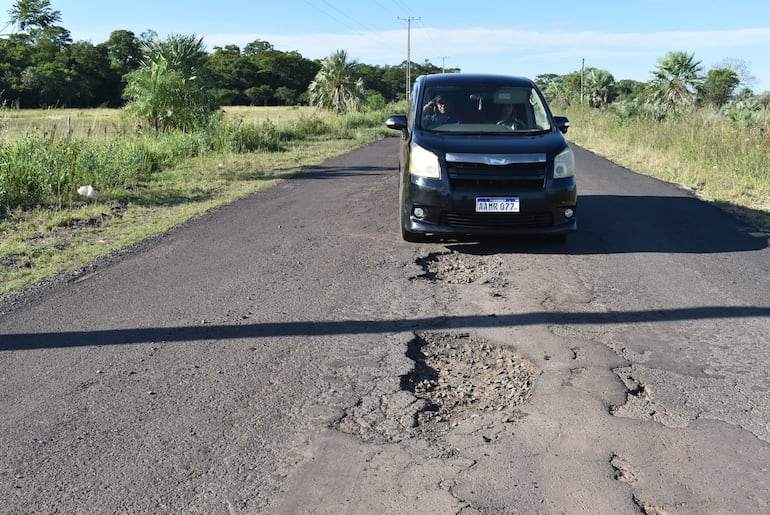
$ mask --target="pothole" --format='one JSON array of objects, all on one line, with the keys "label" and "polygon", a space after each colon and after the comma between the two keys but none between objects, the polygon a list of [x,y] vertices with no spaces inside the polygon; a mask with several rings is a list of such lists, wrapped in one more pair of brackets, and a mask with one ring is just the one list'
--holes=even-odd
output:
[{"label": "pothole", "polygon": [[416,437],[438,442],[446,431],[475,416],[500,413],[509,422],[518,420],[522,415],[515,407],[527,402],[532,394],[536,377],[540,372],[534,365],[504,346],[496,345],[466,333],[429,332],[416,334],[408,345],[407,356],[415,362],[414,368],[400,378],[400,390],[393,392],[385,382],[374,384],[371,392],[345,411],[335,425],[341,432],[357,435],[365,441],[398,441]]},{"label": "pothole", "polygon": [[522,404],[530,398],[539,371],[533,364],[507,348],[464,333],[420,333],[410,343],[407,355],[415,361],[415,368],[401,379],[402,389],[412,392],[416,397],[425,400],[425,409],[417,414],[416,424],[420,425],[432,422],[454,423],[479,413],[499,411]]},{"label": "pothole", "polygon": [[500,266],[503,262],[491,265],[481,258],[476,256],[471,256],[454,251],[429,253],[426,257],[417,258],[416,262],[425,272],[411,279],[422,279],[434,282],[441,281],[449,283],[466,284],[474,282],[489,274]]}]

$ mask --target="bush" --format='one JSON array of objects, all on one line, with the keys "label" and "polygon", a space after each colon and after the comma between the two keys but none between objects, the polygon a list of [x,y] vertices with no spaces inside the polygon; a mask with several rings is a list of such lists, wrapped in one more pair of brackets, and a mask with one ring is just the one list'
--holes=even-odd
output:
[{"label": "bush", "polygon": [[245,153],[259,151],[281,151],[280,139],[275,125],[269,119],[259,124],[245,123],[242,119],[234,121],[228,121],[219,115],[212,118],[209,125],[204,132],[211,151],[220,152]]},{"label": "bush", "polygon": [[287,125],[285,135],[287,140],[297,140],[331,134],[331,129],[328,123],[315,115],[310,116],[301,116],[296,122]]},{"label": "bush", "polygon": [[382,94],[378,93],[373,93],[368,96],[366,102],[366,106],[367,110],[372,111],[381,111],[385,109],[386,105],[386,99]]}]

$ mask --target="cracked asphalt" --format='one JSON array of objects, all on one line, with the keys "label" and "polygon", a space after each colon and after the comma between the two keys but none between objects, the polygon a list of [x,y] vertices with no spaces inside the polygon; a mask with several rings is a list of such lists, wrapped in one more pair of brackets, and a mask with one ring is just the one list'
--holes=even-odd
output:
[{"label": "cracked asphalt", "polygon": [[397,138],[389,138],[304,171],[279,185],[212,212],[151,241],[0,302],[0,510],[4,513],[309,513],[401,514],[618,513],[639,514],[768,513],[770,501],[770,256],[767,236],[672,185],[639,175],[578,148],[579,232],[562,243],[530,237],[404,243],[397,229]]}]

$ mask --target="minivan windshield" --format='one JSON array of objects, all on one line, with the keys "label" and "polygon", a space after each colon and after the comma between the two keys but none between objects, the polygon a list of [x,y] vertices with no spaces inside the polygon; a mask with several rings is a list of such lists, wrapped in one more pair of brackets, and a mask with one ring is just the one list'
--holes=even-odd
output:
[{"label": "minivan windshield", "polygon": [[420,125],[423,129],[435,132],[444,132],[518,134],[529,134],[551,130],[546,108],[536,90],[532,87],[520,86],[482,84],[471,86],[460,86],[454,85],[437,85],[424,89],[422,98],[417,106],[421,106]]}]

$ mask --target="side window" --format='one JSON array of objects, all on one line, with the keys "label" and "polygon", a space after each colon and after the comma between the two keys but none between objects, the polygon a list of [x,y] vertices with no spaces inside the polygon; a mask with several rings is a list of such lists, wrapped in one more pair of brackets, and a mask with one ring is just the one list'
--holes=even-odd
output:
[{"label": "side window", "polygon": [[414,124],[415,116],[419,111],[415,108],[417,89],[418,88],[414,87],[411,92],[409,101],[408,106],[408,110],[407,123],[409,130]]},{"label": "side window", "polygon": [[550,128],[550,125],[548,121],[548,117],[545,108],[535,90],[530,91],[530,96],[529,100],[534,112],[535,122],[537,126],[541,129],[546,130]]}]

